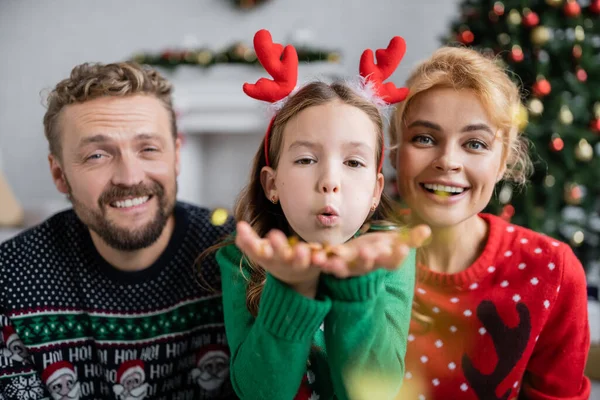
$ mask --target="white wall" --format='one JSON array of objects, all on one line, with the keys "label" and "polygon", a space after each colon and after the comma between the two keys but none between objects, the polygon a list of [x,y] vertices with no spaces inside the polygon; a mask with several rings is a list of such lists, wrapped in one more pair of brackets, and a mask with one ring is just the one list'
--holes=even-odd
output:
[{"label": "white wall", "polygon": [[[385,47],[391,36],[400,34],[406,39],[408,49],[404,61],[394,76],[396,82],[401,83],[412,66],[439,46],[438,37],[448,29],[449,22],[457,13],[458,0],[425,0],[417,2],[405,0],[273,0],[250,12],[242,12],[234,9],[228,0],[114,0],[92,1],[61,0],[47,1],[25,0],[0,0],[0,53],[3,59],[0,65],[0,151],[2,155],[2,169],[19,200],[27,207],[64,201],[52,184],[47,165],[47,144],[43,135],[42,118],[45,110],[41,104],[40,90],[49,88],[68,75],[74,65],[88,61],[110,62],[129,58],[133,53],[143,50],[157,51],[182,44],[191,37],[196,39],[198,44],[218,49],[240,40],[250,43],[254,32],[261,28],[268,28],[276,39],[284,41],[299,29],[310,29],[318,46],[341,49],[349,74],[356,71],[362,49]],[[247,177],[247,166],[261,137],[258,133],[256,138],[239,139],[229,156],[221,155],[222,145],[203,150],[209,156],[200,173],[219,178],[210,184],[216,196],[230,196]],[[224,199],[220,204],[229,206],[233,199]],[[233,165],[217,160],[234,160],[238,164]],[[210,144],[217,139],[211,137],[204,141]],[[186,171],[186,175],[191,176],[196,171]]]}]

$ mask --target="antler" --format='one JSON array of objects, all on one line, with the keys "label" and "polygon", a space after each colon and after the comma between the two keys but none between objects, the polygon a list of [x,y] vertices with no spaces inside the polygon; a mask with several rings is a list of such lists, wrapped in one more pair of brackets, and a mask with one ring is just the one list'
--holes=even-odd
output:
[{"label": "antler", "polygon": [[298,56],[294,47],[290,45],[284,47],[278,43],[273,43],[271,35],[268,30],[262,29],[257,32],[254,37],[254,45],[257,58],[265,69],[274,79],[261,78],[254,84],[245,83],[242,88],[247,95],[256,99],[271,102],[279,101],[289,95],[294,89],[297,83],[298,75]]},{"label": "antler", "polygon": [[389,82],[384,84],[383,81],[391,76],[404,56],[406,49],[406,45],[403,37],[395,36],[391,40],[387,48],[376,50],[376,54],[377,64],[374,63],[372,50],[368,49],[363,52],[360,62],[360,75],[372,83],[379,97],[380,97],[389,104],[391,104],[403,101],[407,97],[409,90],[406,88],[397,88],[393,83]]},{"label": "antler", "polygon": [[516,308],[520,318],[518,326],[509,329],[501,319],[494,304],[490,301],[482,301],[477,308],[477,315],[483,324],[487,332],[491,335],[498,358],[497,364],[492,374],[484,374],[475,368],[469,357],[465,354],[462,359],[462,365],[465,376],[471,387],[481,399],[505,400],[509,397],[511,390],[507,390],[501,397],[497,397],[495,393],[498,386],[509,374],[519,361],[527,345],[531,332],[531,322],[529,308],[523,303],[517,303]]}]

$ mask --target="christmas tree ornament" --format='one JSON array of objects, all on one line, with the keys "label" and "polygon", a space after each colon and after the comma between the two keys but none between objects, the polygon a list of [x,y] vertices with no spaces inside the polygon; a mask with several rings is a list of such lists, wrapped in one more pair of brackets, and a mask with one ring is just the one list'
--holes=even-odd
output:
[{"label": "christmas tree ornament", "polygon": [[512,49],[511,50],[510,57],[513,61],[518,63],[522,61],[523,61],[524,57],[523,51],[519,45],[513,45]]},{"label": "christmas tree ornament", "polygon": [[458,38],[458,40],[462,43],[466,45],[471,44],[474,40],[474,35],[471,31],[467,29],[459,33]]},{"label": "christmas tree ornament", "polygon": [[567,204],[572,205],[577,205],[581,204],[586,192],[585,188],[581,185],[574,183],[569,183],[565,185],[564,192],[564,199]]},{"label": "christmas tree ornament", "polygon": [[563,0],[546,0],[546,4],[547,4],[553,7],[558,7],[562,4]]},{"label": "christmas tree ornament", "polygon": [[590,3],[589,9],[592,13],[596,14],[600,14],[600,0],[592,0],[591,5]]},{"label": "christmas tree ornament", "polygon": [[512,185],[511,185],[507,183],[502,186],[502,188],[498,196],[498,198],[501,204],[508,204],[511,200],[513,192],[513,190]]},{"label": "christmas tree ornament", "polygon": [[560,122],[564,125],[571,125],[573,122],[573,115],[570,109],[567,105],[562,105],[559,114],[559,118]]},{"label": "christmas tree ornament", "polygon": [[564,147],[564,142],[557,134],[555,138],[554,136],[551,140],[550,145],[550,149],[555,152],[557,152],[561,151]]},{"label": "christmas tree ornament", "polygon": [[517,25],[521,24],[522,18],[520,14],[516,9],[513,9],[509,12],[507,20],[508,22],[509,23],[513,25]]},{"label": "christmas tree ornament", "polygon": [[574,32],[574,36],[576,41],[583,42],[585,39],[585,33],[584,28],[580,25],[579,25],[575,27]]},{"label": "christmas tree ornament", "polygon": [[585,238],[585,237],[584,233],[580,230],[577,230],[573,235],[571,239],[571,243],[576,247],[580,246],[583,242]]},{"label": "christmas tree ornament", "polygon": [[582,49],[581,45],[577,44],[575,45],[574,46],[572,52],[574,58],[578,60],[579,59],[581,58],[582,54]]},{"label": "christmas tree ornament", "polygon": [[537,52],[537,57],[539,62],[543,64],[548,62],[550,58],[548,52],[542,49]]},{"label": "christmas tree ornament", "polygon": [[531,98],[533,99],[530,99],[527,106],[529,110],[530,113],[535,116],[538,116],[542,114],[544,110],[544,107],[542,101],[536,98]]},{"label": "christmas tree ornament", "polygon": [[581,8],[577,2],[576,0],[567,0],[563,8],[563,11],[566,16],[569,17],[573,18],[579,16],[581,13]]},{"label": "christmas tree ornament", "polygon": [[493,9],[493,13],[498,16],[502,16],[504,13],[505,8],[504,4],[500,1],[496,1],[494,4]]},{"label": "christmas tree ornament", "polygon": [[550,29],[545,26],[536,26],[531,32],[530,38],[533,43],[539,46],[542,46],[546,44],[550,39],[552,34],[551,33]]},{"label": "christmas tree ornament", "polygon": [[600,133],[600,118],[594,118],[590,123],[590,128],[593,132],[598,133]]},{"label": "christmas tree ornament", "polygon": [[499,217],[507,222],[510,222],[511,218],[515,215],[515,210],[513,206],[509,204],[506,204],[502,209],[502,211]]},{"label": "christmas tree ornament", "polygon": [[593,149],[589,142],[585,139],[580,139],[575,149],[575,156],[578,161],[585,162],[590,162],[593,157]]},{"label": "christmas tree ornament", "polygon": [[593,107],[593,111],[594,115],[597,119],[600,119],[600,102],[596,102]]},{"label": "christmas tree ornament", "polygon": [[548,174],[544,179],[544,184],[547,188],[551,188],[555,186],[556,181],[553,175]]},{"label": "christmas tree ornament", "polygon": [[497,39],[499,44],[500,44],[503,46],[505,46],[509,44],[511,40],[511,36],[506,33],[502,33],[498,35]]},{"label": "christmas tree ornament", "polygon": [[549,81],[542,76],[539,76],[536,82],[532,87],[534,95],[538,97],[543,97],[548,95],[551,91],[551,85]]},{"label": "christmas tree ornament", "polygon": [[523,9],[523,25],[529,28],[533,28],[539,24],[539,18],[538,14],[532,11],[528,8]]},{"label": "christmas tree ornament", "polygon": [[596,154],[599,158],[600,156],[600,142],[599,142],[597,144],[596,142],[595,148]]},{"label": "christmas tree ornament", "polygon": [[579,67],[576,71],[576,75],[577,79],[581,82],[585,82],[587,79],[587,74],[585,70]]}]

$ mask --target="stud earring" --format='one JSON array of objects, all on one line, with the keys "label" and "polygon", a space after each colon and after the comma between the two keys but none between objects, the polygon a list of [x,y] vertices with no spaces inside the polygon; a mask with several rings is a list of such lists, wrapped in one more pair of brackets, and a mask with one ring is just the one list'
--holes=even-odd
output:
[{"label": "stud earring", "polygon": [[376,204],[375,201],[371,207],[371,211],[375,211],[378,205],[377,206],[377,202]]},{"label": "stud earring", "polygon": [[276,196],[274,195],[272,196],[271,196],[270,200],[273,204],[277,204],[278,200]]}]

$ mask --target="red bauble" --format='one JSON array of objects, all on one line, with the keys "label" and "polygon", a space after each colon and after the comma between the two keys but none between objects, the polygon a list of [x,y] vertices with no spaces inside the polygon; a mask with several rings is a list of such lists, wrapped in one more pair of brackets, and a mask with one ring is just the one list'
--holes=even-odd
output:
[{"label": "red bauble", "polygon": [[550,94],[551,90],[551,85],[549,81],[545,79],[539,79],[533,86],[533,93],[538,97],[542,97],[547,95]]},{"label": "red bauble", "polygon": [[572,0],[568,0],[563,9],[564,12],[566,16],[571,17],[576,17],[580,15],[581,13],[581,8],[577,2],[578,1]]},{"label": "red bauble", "polygon": [[510,222],[511,218],[514,216],[515,212],[515,210],[513,206],[509,204],[504,206],[500,215],[500,218],[504,219],[505,221]]},{"label": "red bauble", "polygon": [[523,18],[523,25],[530,28],[533,27],[537,26],[539,23],[539,17],[536,12],[531,11],[527,13],[526,13]]},{"label": "red bauble", "polygon": [[582,49],[580,45],[578,44],[574,46],[572,52],[574,58],[577,59],[581,58],[582,54]]},{"label": "red bauble", "polygon": [[590,129],[595,132],[598,133],[600,133],[600,118],[596,118],[598,119],[593,119],[590,123]]},{"label": "red bauble", "polygon": [[600,0],[593,0],[590,5],[589,8],[590,11],[596,14],[600,14]]},{"label": "red bauble", "polygon": [[560,138],[558,137],[551,140],[550,147],[551,149],[556,152],[561,151],[564,147],[564,141]]},{"label": "red bauble", "polygon": [[498,16],[502,16],[504,13],[505,8],[503,3],[498,1],[498,2],[495,3],[493,7],[493,12]]},{"label": "red bauble", "polygon": [[581,68],[578,68],[576,72],[576,76],[579,81],[581,82],[585,82],[587,79],[587,74],[585,70]]},{"label": "red bauble", "polygon": [[458,40],[462,43],[467,45],[472,43],[474,40],[474,34],[469,30],[465,30],[458,34]]},{"label": "red bauble", "polygon": [[512,60],[517,63],[523,61],[524,55],[522,49],[518,46],[514,46],[511,51],[510,55]]}]

